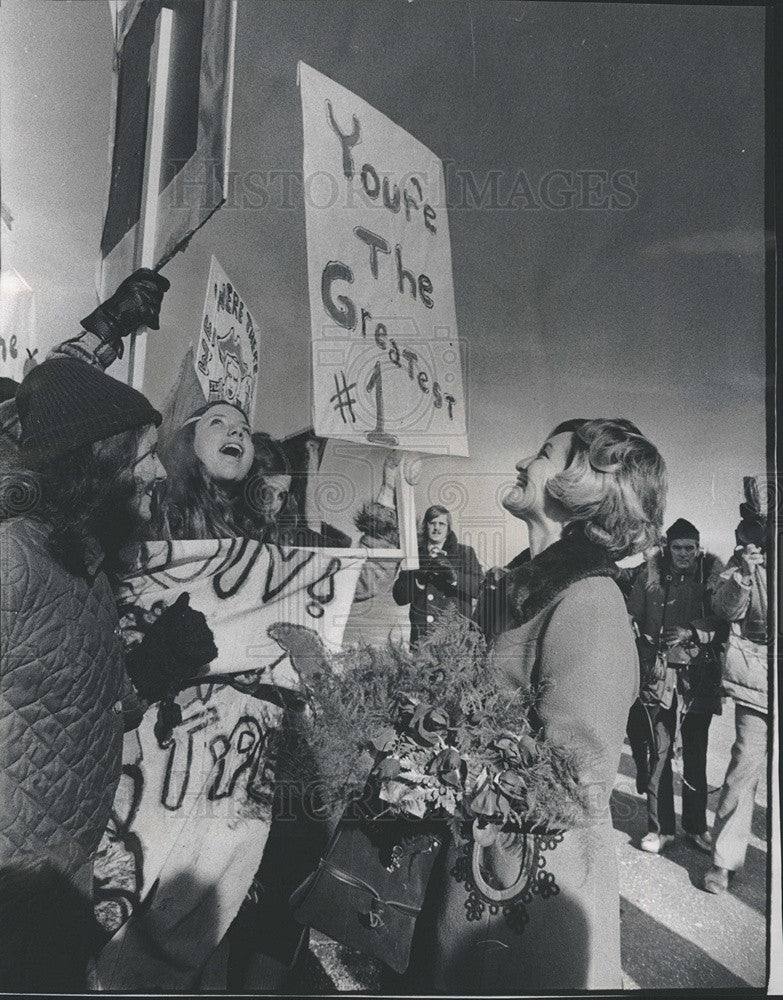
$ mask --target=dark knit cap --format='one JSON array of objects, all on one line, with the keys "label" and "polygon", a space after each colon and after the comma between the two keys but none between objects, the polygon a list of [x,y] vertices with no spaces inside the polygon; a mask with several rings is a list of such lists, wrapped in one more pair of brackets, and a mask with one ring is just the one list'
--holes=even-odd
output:
[{"label": "dark knit cap", "polygon": [[698,542],[700,538],[699,530],[690,522],[683,518],[679,518],[670,526],[666,533],[667,540],[670,542],[675,539],[694,539]]},{"label": "dark knit cap", "polygon": [[54,358],[45,361],[31,370],[21,383],[16,395],[16,405],[21,426],[20,451],[24,458],[38,462],[45,461],[91,443],[111,437],[121,432],[151,424],[159,426],[162,418],[143,394],[106,374],[96,367],[73,358]]},{"label": "dark knit cap", "polygon": [[19,387],[19,383],[12,379],[7,377],[0,377],[0,403],[14,398]]}]

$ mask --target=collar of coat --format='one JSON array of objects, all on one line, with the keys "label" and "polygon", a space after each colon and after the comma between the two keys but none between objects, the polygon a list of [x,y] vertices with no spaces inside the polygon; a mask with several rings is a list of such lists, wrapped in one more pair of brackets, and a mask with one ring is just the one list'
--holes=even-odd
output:
[{"label": "collar of coat", "polygon": [[516,595],[516,607],[523,623],[528,621],[550,604],[562,592],[574,583],[587,578],[604,576],[616,579],[620,571],[606,549],[591,542],[578,525],[573,525],[559,541],[555,542],[534,558],[520,563],[514,571],[518,587]]},{"label": "collar of coat", "polygon": [[[449,530],[441,548],[446,554],[450,556],[456,553],[459,544],[456,535],[452,529]],[[420,559],[425,558],[429,558],[428,551],[429,542],[425,534],[421,534],[418,541],[419,555]]]},{"label": "collar of coat", "polygon": [[716,556],[708,552],[699,553],[694,573],[690,574],[677,573],[672,570],[663,552],[659,550],[648,560],[644,571],[645,589],[649,591],[664,590],[666,583],[666,577],[670,572],[673,579],[688,576],[704,584],[708,582],[716,560]]}]

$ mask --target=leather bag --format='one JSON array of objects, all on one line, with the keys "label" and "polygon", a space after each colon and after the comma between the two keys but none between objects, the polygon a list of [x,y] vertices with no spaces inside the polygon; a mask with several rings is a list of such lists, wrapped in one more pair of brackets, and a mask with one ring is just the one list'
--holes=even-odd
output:
[{"label": "leather bag", "polygon": [[290,905],[296,920],[318,930],[342,944],[375,957],[400,974],[407,969],[415,923],[421,909],[427,885],[436,859],[446,839],[446,831],[424,823],[397,819],[372,823],[342,819],[319,866],[291,896]]}]

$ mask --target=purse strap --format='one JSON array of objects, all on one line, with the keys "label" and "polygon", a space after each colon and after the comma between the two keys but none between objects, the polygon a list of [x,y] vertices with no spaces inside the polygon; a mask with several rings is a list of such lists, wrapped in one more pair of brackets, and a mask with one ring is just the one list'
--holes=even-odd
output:
[{"label": "purse strap", "polygon": [[378,910],[378,903],[381,907],[390,906],[415,917],[419,914],[421,908],[400,901],[384,900],[373,886],[353,875],[338,868],[322,857],[319,863],[319,870],[350,886],[364,891],[370,894],[372,898],[371,910]]}]

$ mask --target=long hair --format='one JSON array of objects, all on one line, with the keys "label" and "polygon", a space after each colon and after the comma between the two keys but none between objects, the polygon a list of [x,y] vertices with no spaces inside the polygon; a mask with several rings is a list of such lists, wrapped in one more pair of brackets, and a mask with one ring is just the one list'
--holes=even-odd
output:
[{"label": "long hair", "polygon": [[438,516],[445,516],[447,520],[448,529],[446,538],[444,542],[444,550],[451,551],[457,543],[457,539],[452,526],[452,517],[450,511],[442,505],[435,504],[428,507],[423,516],[420,529],[418,533],[418,543],[420,552],[426,552],[428,546],[427,529],[428,525]]},{"label": "long hair", "polygon": [[238,483],[218,483],[211,477],[195,452],[194,445],[197,418],[216,404],[212,403],[198,409],[186,423],[175,432],[161,457],[168,476],[166,502],[169,523],[172,537],[176,539],[210,539],[240,537],[258,537],[263,527],[247,505],[245,498],[246,479]]},{"label": "long hair", "polygon": [[49,460],[44,465],[13,469],[4,476],[2,514],[3,518],[26,514],[42,521],[49,527],[49,546],[54,556],[71,572],[81,576],[87,572],[98,542],[104,554],[104,569],[113,574],[129,568],[135,553],[134,544],[140,540],[143,530],[134,502],[138,487],[132,475],[140,440],[148,427],[142,426],[78,448]]},{"label": "long hair", "polygon": [[658,545],[661,536],[667,486],[665,462],[655,447],[630,421],[622,419],[597,419],[571,422],[555,430],[572,430],[574,437],[566,469],[548,481],[545,488],[548,496],[563,508],[571,521],[581,522],[586,538],[607,549],[615,560]]}]

